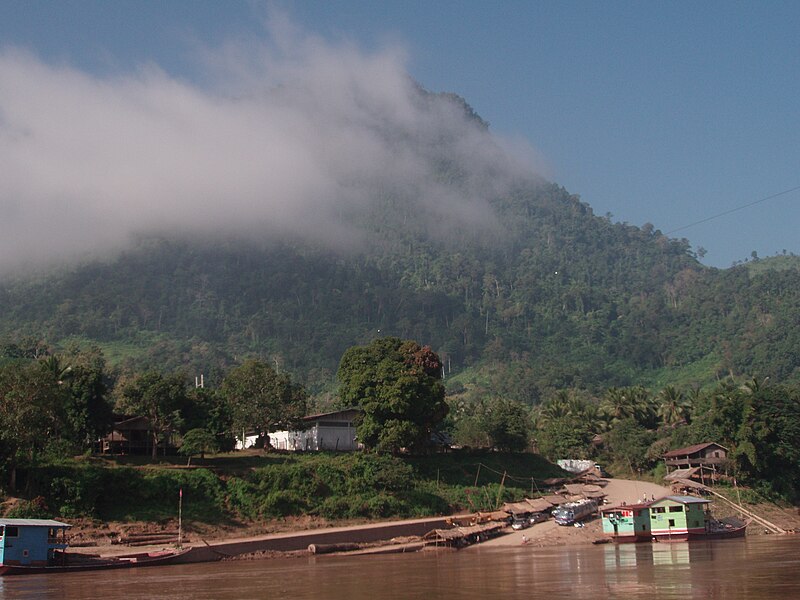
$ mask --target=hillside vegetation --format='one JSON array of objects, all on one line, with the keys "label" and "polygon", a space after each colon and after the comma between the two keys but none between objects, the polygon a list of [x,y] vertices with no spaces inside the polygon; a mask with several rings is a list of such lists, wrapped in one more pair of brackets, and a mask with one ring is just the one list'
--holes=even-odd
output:
[{"label": "hillside vegetation", "polygon": [[475,452],[424,457],[404,458],[357,453],[223,455],[207,459],[202,467],[189,469],[167,463],[139,466],[124,460],[65,461],[31,466],[19,474],[20,481],[29,491],[30,501],[20,503],[11,515],[30,517],[94,518],[109,521],[162,521],[176,518],[178,491],[183,490],[185,518],[204,523],[244,523],[298,515],[311,515],[327,519],[378,518],[440,515],[459,510],[493,510],[499,502],[528,496],[544,478],[560,475],[562,470],[534,455]]},{"label": "hillside vegetation", "polygon": [[88,264],[42,278],[6,280],[0,283],[0,331],[8,341],[28,336],[57,347],[70,340],[98,344],[118,368],[139,369],[152,365],[204,374],[213,383],[222,370],[247,356],[260,356],[296,374],[315,392],[330,386],[344,350],[384,334],[427,343],[442,356],[448,376],[474,369],[502,383],[502,391],[528,403],[536,403],[550,390],[573,386],[594,391],[613,385],[631,385],[674,373],[681,383],[704,383],[729,374],[789,380],[798,378],[800,334],[794,325],[800,304],[800,269],[791,266],[777,270],[755,270],[744,266],[723,270],[707,269],[694,260],[686,241],[671,240],[648,227],[637,228],[593,216],[590,208],[557,186],[542,184],[495,203],[504,234],[497,243],[435,241],[400,232],[360,254],[340,255],[290,243],[266,247],[245,243],[194,243],[151,238],[107,263]]}]

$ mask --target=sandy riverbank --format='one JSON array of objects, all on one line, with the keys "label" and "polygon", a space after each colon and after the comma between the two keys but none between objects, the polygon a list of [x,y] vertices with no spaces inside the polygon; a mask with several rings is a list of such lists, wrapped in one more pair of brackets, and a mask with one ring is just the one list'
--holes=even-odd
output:
[{"label": "sandy riverbank", "polygon": [[[510,546],[526,544],[533,546],[550,546],[584,544],[590,544],[595,540],[602,537],[602,528],[599,518],[586,523],[584,527],[559,526],[551,519],[520,531],[512,531],[489,540],[481,544],[482,547],[490,546]],[[609,479],[607,485],[603,490],[607,493],[608,507],[624,503],[633,504],[645,498],[649,499],[662,497],[671,493],[670,488],[647,482],[619,479]]]},{"label": "sandy riverbank", "polygon": [[[262,548],[275,552],[300,551],[312,543],[373,542],[399,536],[420,535],[426,531],[444,526],[441,517],[435,518],[380,522],[332,523],[305,517],[247,527],[211,527],[186,531],[184,547],[201,547],[210,545],[235,552],[247,552]],[[479,547],[529,545],[533,547],[588,544],[603,537],[600,519],[595,519],[580,527],[559,526],[552,519],[520,531],[505,530],[508,532],[482,543]],[[112,545],[110,532],[125,527],[135,530],[155,530],[160,527],[152,524],[106,524],[101,527],[76,527],[73,531],[77,538],[96,539],[97,545],[73,549],[71,551],[109,556],[137,551],[151,551],[173,546],[155,545],[135,549],[125,545]],[[604,490],[607,494],[607,505],[634,504],[644,499],[658,498],[670,494],[670,488],[648,482],[610,478]],[[165,526],[174,529],[176,524],[171,523]]]}]

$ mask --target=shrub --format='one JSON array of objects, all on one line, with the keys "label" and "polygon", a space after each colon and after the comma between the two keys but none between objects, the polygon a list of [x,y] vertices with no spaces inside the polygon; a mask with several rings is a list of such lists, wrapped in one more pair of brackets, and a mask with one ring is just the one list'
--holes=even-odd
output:
[{"label": "shrub", "polygon": [[30,500],[23,500],[16,504],[5,516],[6,518],[45,519],[50,518],[53,516],[48,509],[44,497],[38,496]]}]

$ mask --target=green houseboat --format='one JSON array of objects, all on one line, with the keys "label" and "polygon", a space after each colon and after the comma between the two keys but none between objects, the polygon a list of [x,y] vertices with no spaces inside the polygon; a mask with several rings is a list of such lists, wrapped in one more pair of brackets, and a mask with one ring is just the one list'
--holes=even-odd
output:
[{"label": "green houseboat", "polygon": [[735,526],[714,520],[708,510],[709,500],[688,496],[667,496],[652,502],[606,508],[601,511],[604,533],[617,543],[648,541],[684,541],[698,539],[715,539],[741,537],[745,535],[747,524]]},{"label": "green houseboat", "polygon": [[650,503],[649,507],[652,537],[657,541],[670,540],[682,541],[697,537],[706,537],[708,531],[707,522],[711,520],[707,510],[710,500],[688,496],[668,496]]},{"label": "green houseboat", "polygon": [[605,534],[612,536],[614,540],[620,543],[651,541],[651,533],[649,504],[636,504],[632,505],[624,505],[603,509],[601,513],[603,530]]}]

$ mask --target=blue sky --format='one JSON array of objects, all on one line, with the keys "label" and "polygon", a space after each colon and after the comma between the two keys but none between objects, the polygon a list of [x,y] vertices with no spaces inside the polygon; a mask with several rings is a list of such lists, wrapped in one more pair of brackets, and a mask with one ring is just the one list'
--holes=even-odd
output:
[{"label": "blue sky", "polygon": [[[695,226],[683,227],[800,185],[800,34],[800,2],[629,2],[435,1],[372,2],[362,1],[288,1],[277,6],[298,29],[338,43],[345,39],[366,54],[401,47],[409,73],[429,90],[454,92],[464,97],[499,135],[529,143],[547,176],[581,197],[599,214],[640,226],[647,222],[708,251],[704,263],[722,268],[748,257],[753,250],[763,257],[786,251],[800,253],[800,189]],[[247,43],[268,37],[268,5],[259,2],[155,1],[128,2],[7,0],[0,4],[0,47],[25,50],[47,65],[69,65],[74,71],[111,78],[154,64],[171,76],[202,85],[209,71],[198,67],[198,55],[231,42]]]}]

